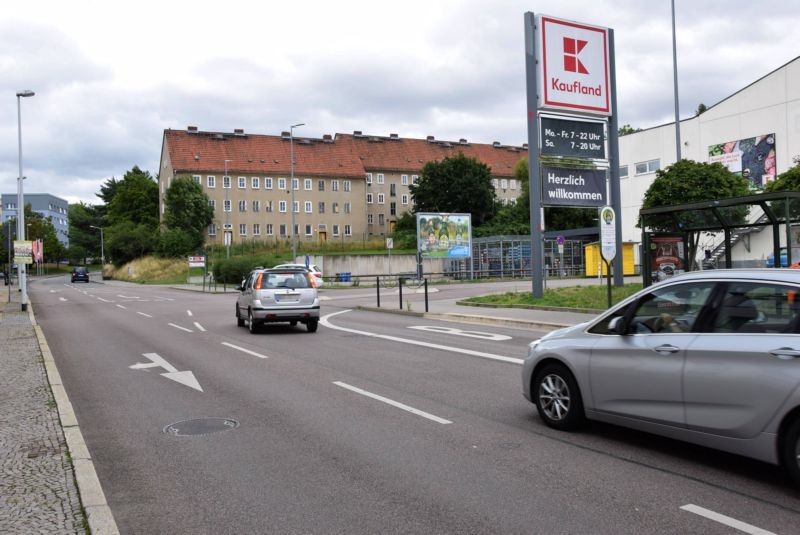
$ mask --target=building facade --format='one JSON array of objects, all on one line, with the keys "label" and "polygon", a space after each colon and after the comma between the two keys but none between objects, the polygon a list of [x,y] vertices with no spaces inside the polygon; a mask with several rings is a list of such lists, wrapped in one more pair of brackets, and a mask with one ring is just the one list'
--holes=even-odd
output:
[{"label": "building facade", "polygon": [[[42,193],[23,193],[24,201],[25,204],[30,204],[33,211],[41,215],[46,219],[49,217],[55,229],[57,238],[67,248],[69,244],[68,235],[69,224],[68,219],[68,201],[50,194]],[[0,194],[0,203],[2,206],[2,219],[4,222],[17,217],[18,211],[17,201],[18,197],[16,193],[12,194]]]},{"label": "building facade", "polygon": [[[276,136],[247,134],[238,129],[232,133],[204,132],[190,126],[185,130],[165,130],[159,172],[160,214],[165,214],[164,196],[173,179],[180,176],[190,176],[202,187],[214,209],[214,220],[207,233],[207,243],[224,244],[227,231],[232,243],[255,240],[291,239],[292,211],[294,216],[298,241],[325,242],[329,240],[360,241],[392,233],[398,218],[413,207],[409,186],[414,184],[426,163],[462,153],[475,158],[490,167],[498,198],[507,203],[514,202],[522,191],[513,174],[515,164],[527,154],[527,147],[504,146],[496,142],[492,144],[471,144],[463,139],[458,142],[402,138],[395,134],[384,136],[365,135],[359,131],[349,134],[324,135],[321,139],[295,136],[292,140],[288,131]],[[290,164],[294,152],[294,170]]]}]

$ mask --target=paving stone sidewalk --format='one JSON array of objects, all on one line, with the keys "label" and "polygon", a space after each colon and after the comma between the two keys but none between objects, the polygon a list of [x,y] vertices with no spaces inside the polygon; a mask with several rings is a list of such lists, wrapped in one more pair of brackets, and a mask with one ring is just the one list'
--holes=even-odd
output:
[{"label": "paving stone sidewalk", "polygon": [[[3,299],[0,305],[0,533],[16,534],[45,533],[62,534],[87,533],[86,522],[82,509],[72,464],[56,404],[48,381],[38,340],[28,312],[21,311],[19,292],[14,289],[10,303],[4,292],[0,293]],[[8,287],[0,286],[6,292]]]}]

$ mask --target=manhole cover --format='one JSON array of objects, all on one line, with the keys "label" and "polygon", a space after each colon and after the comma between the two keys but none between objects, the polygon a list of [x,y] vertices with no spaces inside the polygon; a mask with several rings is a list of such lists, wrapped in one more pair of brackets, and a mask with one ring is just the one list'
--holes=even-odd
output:
[{"label": "manhole cover", "polygon": [[190,436],[205,435],[230,430],[239,426],[239,422],[233,419],[227,418],[215,418],[203,418],[187,420],[174,423],[167,426],[163,429],[163,433],[175,436]]}]

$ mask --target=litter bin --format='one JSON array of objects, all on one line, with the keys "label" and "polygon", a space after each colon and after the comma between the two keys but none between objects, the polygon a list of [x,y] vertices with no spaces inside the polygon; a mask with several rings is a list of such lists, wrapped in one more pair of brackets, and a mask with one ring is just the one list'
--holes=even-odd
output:
[{"label": "litter bin", "polygon": [[351,272],[342,272],[341,274],[342,282],[350,282],[351,280]]}]

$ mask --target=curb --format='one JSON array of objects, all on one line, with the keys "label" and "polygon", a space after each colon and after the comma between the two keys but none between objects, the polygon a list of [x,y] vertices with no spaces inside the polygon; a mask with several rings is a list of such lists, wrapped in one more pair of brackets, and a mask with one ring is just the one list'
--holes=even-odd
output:
[{"label": "curb", "polygon": [[119,531],[99,481],[90,455],[84,440],[71,404],[64,387],[48,344],[41,328],[36,322],[31,303],[28,303],[28,313],[35,332],[42,355],[48,381],[56,403],[62,428],[72,460],[76,482],[78,487],[81,503],[85,512],[90,533],[98,534],[118,535]]},{"label": "curb", "polygon": [[523,329],[535,328],[535,329],[551,331],[571,326],[573,324],[564,324],[512,318],[482,316],[459,313],[430,313],[406,311],[402,310],[363,306],[359,306],[355,309],[372,312],[379,312],[396,314],[414,317],[423,317],[429,319],[477,324],[490,324]]}]

